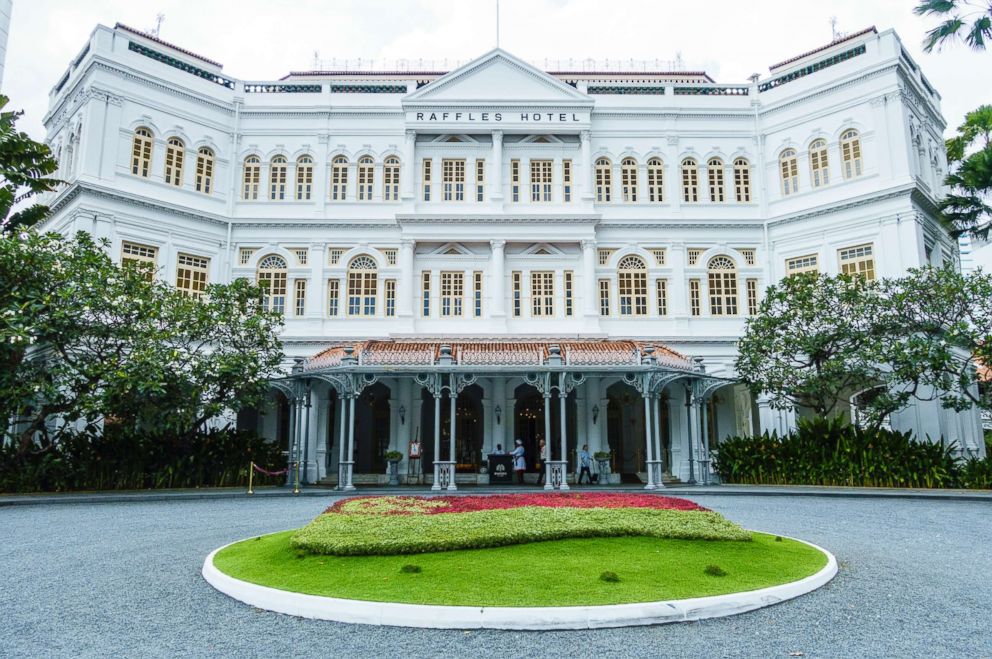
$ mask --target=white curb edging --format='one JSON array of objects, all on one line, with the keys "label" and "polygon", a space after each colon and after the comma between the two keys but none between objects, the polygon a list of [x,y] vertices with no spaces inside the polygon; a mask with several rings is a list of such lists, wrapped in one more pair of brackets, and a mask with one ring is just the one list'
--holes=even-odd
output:
[{"label": "white curb edging", "polygon": [[234,599],[258,608],[294,616],[348,623],[446,629],[568,630],[650,625],[729,616],[769,606],[813,591],[828,583],[837,573],[839,567],[833,554],[818,545],[790,537],[823,552],[828,558],[827,565],[815,574],[794,582],[752,591],[688,599],[613,605],[554,607],[485,607],[422,605],[356,600],[310,595],[266,587],[233,578],[216,568],[213,561],[216,554],[231,544],[216,549],[207,556],[202,571],[203,578],[213,587]]}]

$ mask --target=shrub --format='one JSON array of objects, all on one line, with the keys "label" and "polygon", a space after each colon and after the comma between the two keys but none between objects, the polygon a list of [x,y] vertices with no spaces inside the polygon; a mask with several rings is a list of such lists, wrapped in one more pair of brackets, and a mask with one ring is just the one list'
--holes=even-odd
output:
[{"label": "shrub", "polygon": [[395,450],[390,450],[385,453],[384,456],[386,460],[400,460],[404,457],[402,452]]},{"label": "shrub", "polygon": [[796,431],[784,437],[766,433],[760,436],[728,438],[720,443],[715,465],[724,482],[755,484],[804,484],[842,486],[923,487],[947,487],[956,484],[958,471],[952,447],[938,443],[913,441],[911,434],[884,429],[872,431],[858,428],[838,419],[800,419]]},{"label": "shrub", "polygon": [[438,514],[419,514],[411,515],[379,514],[375,515],[324,513],[294,534],[291,541],[293,546],[313,553],[336,555],[393,555],[494,547],[557,539],[629,536],[647,536],[663,538],[749,541],[751,533],[714,512],[661,510],[632,508],[548,508],[524,507]]},{"label": "shrub", "polygon": [[593,454],[594,458],[598,460],[607,460],[610,456],[610,452],[606,451],[598,451]]},{"label": "shrub", "polygon": [[610,583],[617,583],[621,581],[620,577],[614,572],[610,571],[605,571],[600,574],[599,579],[602,581]]},{"label": "shrub", "polygon": [[718,565],[709,564],[704,569],[704,573],[710,576],[722,577],[727,575],[727,572]]}]

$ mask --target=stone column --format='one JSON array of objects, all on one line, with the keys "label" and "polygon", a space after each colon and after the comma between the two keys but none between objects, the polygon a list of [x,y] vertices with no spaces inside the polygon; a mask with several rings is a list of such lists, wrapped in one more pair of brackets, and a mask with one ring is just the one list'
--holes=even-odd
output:
[{"label": "stone column", "polygon": [[[507,398],[506,391],[506,383],[507,381],[505,377],[494,377],[492,381],[493,383],[493,392],[491,396],[493,401],[494,406],[492,420],[492,438],[489,445],[489,451],[495,450],[495,443],[503,444],[504,450],[512,450],[512,446],[508,447],[506,443],[504,428],[508,425],[507,420],[512,418],[513,410],[505,407]],[[500,412],[498,420],[496,417],[495,408],[500,406]]]},{"label": "stone column", "polygon": [[307,287],[305,302],[305,317],[312,319],[322,318],[326,313],[323,302],[326,296],[324,290],[326,283],[323,278],[323,273],[326,256],[326,249],[324,243],[312,243],[309,248],[308,259],[308,264],[310,268],[310,275]]},{"label": "stone column", "polygon": [[681,465],[680,458],[682,447],[687,441],[686,435],[687,431],[684,426],[684,420],[685,414],[683,397],[685,392],[680,388],[668,390],[669,432],[670,436],[671,458],[667,465],[669,474],[680,477],[680,470],[672,466]]},{"label": "stone column", "polygon": [[[449,390],[450,408],[450,424],[449,447],[449,454],[450,470],[447,490],[452,491],[457,490],[455,479],[456,466],[457,462],[456,455],[456,416],[457,400],[458,394],[454,386]],[[454,375],[451,379],[454,380]]]},{"label": "stone column", "polygon": [[490,240],[491,252],[490,283],[491,294],[490,317],[502,321],[506,318],[505,275],[505,240]]},{"label": "stone column", "polygon": [[655,489],[654,478],[654,459],[653,454],[652,419],[650,399],[649,395],[646,391],[643,395],[644,411],[644,421],[646,444],[646,459],[647,483],[644,488],[650,490]]},{"label": "stone column", "polygon": [[582,309],[587,322],[598,322],[599,311],[598,306],[598,284],[596,276],[597,252],[597,243],[593,240],[582,240],[581,244],[583,260],[582,273],[583,282],[582,291],[583,302]]},{"label": "stone column", "polygon": [[489,199],[492,201],[502,201],[503,197],[502,169],[503,155],[503,131],[497,130],[492,132],[492,148],[488,165],[490,172],[490,190]]},{"label": "stone column", "polygon": [[416,288],[414,269],[415,241],[407,239],[401,240],[398,262],[400,269],[400,277],[397,283],[397,307],[398,317],[404,319],[412,319],[413,313],[414,292]]},{"label": "stone column", "polygon": [[414,182],[418,171],[415,153],[416,135],[416,131],[412,130],[406,130],[403,155],[403,161],[401,164],[401,191],[402,199],[407,200],[415,198],[415,187]]},{"label": "stone column", "polygon": [[314,159],[314,165],[313,198],[316,203],[317,215],[323,216],[329,196],[329,179],[330,175],[329,164],[329,159],[330,149],[329,142],[330,136],[326,133],[318,134],[318,141],[319,147],[316,155]]},{"label": "stone column", "polygon": [[585,200],[589,200],[593,199],[593,164],[591,154],[591,132],[588,130],[580,131],[581,161],[580,165],[581,169],[580,183],[581,187],[581,198]]}]

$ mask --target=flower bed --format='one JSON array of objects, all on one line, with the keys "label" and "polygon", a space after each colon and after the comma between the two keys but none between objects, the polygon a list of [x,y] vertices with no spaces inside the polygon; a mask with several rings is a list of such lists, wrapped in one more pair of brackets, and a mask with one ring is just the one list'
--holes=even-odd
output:
[{"label": "flower bed", "polygon": [[340,501],[292,536],[292,546],[311,553],[343,556],[404,554],[493,547],[524,543],[572,538],[635,536],[701,540],[750,540],[750,533],[718,514],[686,500],[648,495],[575,493],[554,494],[451,497],[363,497]]}]

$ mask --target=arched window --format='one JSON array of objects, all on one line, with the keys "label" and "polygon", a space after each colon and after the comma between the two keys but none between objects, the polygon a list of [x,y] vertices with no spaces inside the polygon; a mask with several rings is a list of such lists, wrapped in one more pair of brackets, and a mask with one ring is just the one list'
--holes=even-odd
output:
[{"label": "arched window", "polygon": [[809,153],[811,173],[811,181],[813,189],[829,184],[829,175],[827,142],[822,139],[817,139],[812,142],[809,147]]},{"label": "arched window", "polygon": [[850,129],[842,133],[840,141],[843,166],[844,178],[849,179],[862,175],[862,160],[859,133],[856,130]]},{"label": "arched window", "polygon": [[621,316],[643,316],[647,314],[647,270],[645,262],[639,257],[634,255],[626,255],[618,262],[618,293],[619,311]]},{"label": "arched window", "polygon": [[649,202],[656,203],[664,202],[664,183],[663,164],[661,160],[657,158],[651,158],[647,163],[647,174],[648,196]]},{"label": "arched window", "polygon": [[270,189],[270,200],[285,200],[286,196],[287,170],[288,169],[287,160],[284,156],[275,156],[270,162],[270,177],[269,181]]},{"label": "arched window", "polygon": [[377,268],[375,260],[366,255],[359,255],[352,259],[348,268],[348,313],[352,316],[374,316],[376,312],[377,290]]},{"label": "arched window", "polygon": [[348,159],[344,156],[337,156],[332,160],[331,183],[331,200],[337,201],[341,201],[345,200],[347,191],[348,167]]},{"label": "arched window", "polygon": [[151,131],[143,127],[135,129],[133,138],[132,151],[132,174],[147,178],[150,174],[151,158],[152,160],[153,137]]},{"label": "arched window", "polygon": [[633,158],[624,158],[621,163],[622,201],[626,203],[637,203],[637,198],[638,177],[637,174],[637,161]]},{"label": "arched window", "polygon": [[782,151],[780,155],[780,169],[783,195],[789,195],[798,192],[798,164],[796,151],[790,148]]},{"label": "arched window", "polygon": [[683,202],[692,203],[698,202],[698,169],[697,162],[691,158],[687,158],[683,160],[681,168],[682,174]]},{"label": "arched window", "polygon": [[712,316],[719,316],[738,315],[738,299],[736,265],[728,256],[715,256],[708,263],[708,273],[710,312]]},{"label": "arched window", "polygon": [[258,200],[260,184],[261,162],[259,157],[253,155],[245,158],[243,168],[243,181],[242,198],[245,200]]},{"label": "arched window", "polygon": [[213,189],[212,183],[214,167],[214,155],[211,149],[202,146],[198,151],[196,164],[195,187],[195,191],[207,194],[211,194]]},{"label": "arched window", "polygon": [[185,149],[183,141],[175,137],[167,139],[164,177],[165,183],[181,187],[183,182],[183,168]]},{"label": "arched window", "polygon": [[735,198],[738,203],[749,203],[751,199],[750,167],[748,161],[744,158],[738,158],[734,160],[734,174]]},{"label": "arched window", "polygon": [[303,155],[298,158],[296,162],[296,200],[310,200],[312,196],[313,180],[313,159],[308,155]]},{"label": "arched window", "polygon": [[267,310],[284,313],[285,309],[287,286],[287,265],[285,260],[277,255],[268,255],[260,260],[257,270],[257,283],[265,290],[264,299],[264,305]]},{"label": "arched window", "polygon": [[596,201],[599,203],[607,203],[611,201],[612,176],[612,165],[609,159],[605,158],[598,158],[595,164],[596,190]]},{"label": "arched window", "polygon": [[725,201],[725,191],[724,162],[719,158],[711,158],[707,164],[709,195],[711,203],[721,203]]},{"label": "arched window", "polygon": [[374,184],[374,159],[370,156],[364,156],[358,159],[358,200],[363,201],[371,201],[372,199]]},{"label": "arched window", "polygon": [[400,162],[398,157],[391,156],[384,159],[383,178],[384,183],[383,196],[383,201],[399,201],[400,172]]}]

